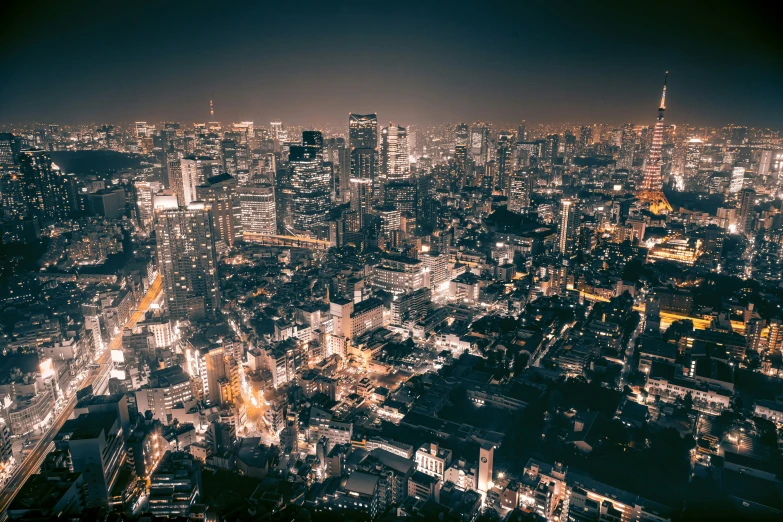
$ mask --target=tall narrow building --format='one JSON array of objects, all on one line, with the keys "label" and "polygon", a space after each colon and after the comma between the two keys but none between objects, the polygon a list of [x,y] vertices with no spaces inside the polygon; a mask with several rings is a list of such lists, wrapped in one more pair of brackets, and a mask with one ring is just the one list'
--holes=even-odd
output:
[{"label": "tall narrow building", "polygon": [[306,146],[291,146],[289,156],[290,167],[291,171],[290,178],[291,187],[293,192],[291,209],[293,226],[295,230],[311,230],[326,223],[331,202],[331,193],[330,174],[321,161],[321,150],[316,146],[304,145]]},{"label": "tall narrow building", "polygon": [[668,73],[667,71],[664,83],[661,101],[658,113],[658,118],[653,131],[652,144],[646,159],[641,190],[637,193],[637,197],[643,202],[649,205],[650,210],[655,214],[670,212],[672,209],[662,190],[662,151],[664,131],[664,118],[666,95],[666,88]]},{"label": "tall narrow building", "polygon": [[219,308],[219,294],[217,264],[212,218],[209,206],[201,202],[195,202],[185,207],[179,207],[172,202],[173,198],[156,198],[156,225],[158,264],[162,276],[167,306],[172,319],[186,319],[195,320],[207,318],[214,318]]},{"label": "tall narrow building", "polygon": [[371,114],[363,115],[350,113],[349,118],[349,143],[351,150],[367,148],[377,150],[378,146],[378,122],[376,114]]},{"label": "tall narrow building", "polygon": [[70,195],[67,178],[53,163],[49,154],[41,150],[28,150],[22,152],[19,158],[19,166],[22,180],[21,187],[22,197],[29,215],[51,220],[59,220],[67,218],[74,209]]},{"label": "tall narrow building", "polygon": [[15,136],[9,133],[0,133],[0,166],[12,166],[17,164],[18,160],[18,156],[21,150],[21,140]]},{"label": "tall narrow building", "polygon": [[407,132],[406,128],[390,123],[388,127],[382,129],[381,136],[381,174],[385,177],[386,181],[401,181],[409,178],[410,174],[410,167]]},{"label": "tall narrow building", "polygon": [[352,211],[356,212],[359,220],[359,226],[361,227],[363,223],[364,215],[369,214],[372,207],[373,199],[373,182],[377,175],[377,155],[374,149],[368,148],[360,148],[352,150],[351,155],[351,198],[350,202]]},{"label": "tall narrow building", "polygon": [[559,252],[564,255],[570,255],[574,252],[579,234],[579,230],[581,217],[577,201],[566,199],[561,201],[560,227],[559,238]]},{"label": "tall narrow building", "polygon": [[740,204],[737,231],[742,234],[749,235],[752,233],[753,210],[755,203],[756,192],[752,189],[745,189],[740,192],[739,201]]},{"label": "tall narrow building", "polygon": [[510,212],[521,213],[525,208],[530,206],[530,196],[531,178],[528,172],[519,170],[510,177],[509,186],[508,204],[507,207]]},{"label": "tall narrow building", "polygon": [[197,158],[193,157],[188,157],[179,160],[179,167],[169,171],[180,178],[174,178],[171,182],[171,188],[177,197],[180,206],[185,206],[198,199],[196,188],[204,182],[204,177]]},{"label": "tall narrow building", "polygon": [[242,239],[242,229],[240,203],[237,191],[237,179],[229,174],[226,173],[208,178],[205,183],[197,187],[196,192],[198,200],[207,203],[211,209],[215,235],[215,241],[223,241],[229,248]]},{"label": "tall narrow building", "polygon": [[330,138],[326,141],[325,148],[325,160],[332,163],[332,185],[335,201],[339,203],[347,202],[350,198],[350,152],[343,137]]},{"label": "tall narrow building", "polygon": [[277,230],[276,215],[275,190],[271,184],[267,183],[261,184],[249,185],[239,188],[239,193],[241,212],[242,229],[243,233],[267,235],[275,235]]}]

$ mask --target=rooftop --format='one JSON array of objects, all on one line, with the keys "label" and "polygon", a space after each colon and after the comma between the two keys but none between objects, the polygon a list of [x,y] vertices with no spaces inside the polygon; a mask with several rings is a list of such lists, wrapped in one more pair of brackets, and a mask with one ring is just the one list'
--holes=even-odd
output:
[{"label": "rooftop", "polygon": [[356,471],[349,476],[345,484],[344,488],[346,492],[354,492],[366,495],[373,495],[377,487],[380,477],[372,474]]}]

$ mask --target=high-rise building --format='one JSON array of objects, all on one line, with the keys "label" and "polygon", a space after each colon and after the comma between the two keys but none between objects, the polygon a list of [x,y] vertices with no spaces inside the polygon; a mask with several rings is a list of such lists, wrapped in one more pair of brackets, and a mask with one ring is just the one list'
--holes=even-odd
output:
[{"label": "high-rise building", "polygon": [[526,129],[526,125],[523,124],[518,126],[516,140],[518,142],[525,142],[526,140],[527,134]]},{"label": "high-rise building", "polygon": [[629,170],[633,168],[635,147],[637,136],[634,124],[627,124],[623,126],[621,133],[621,142],[617,166],[619,168]]},{"label": "high-rise building", "polygon": [[739,199],[740,204],[740,208],[737,231],[742,234],[749,235],[752,231],[753,208],[755,204],[756,192],[751,189],[745,189],[741,191]]},{"label": "high-rise building", "polygon": [[396,295],[412,292],[421,288],[430,288],[429,272],[422,261],[410,258],[387,255],[381,258],[370,270],[370,285]]},{"label": "high-rise building", "polygon": [[520,170],[511,176],[509,184],[508,207],[508,211],[519,213],[524,209],[530,206],[530,198],[531,178],[530,173]]},{"label": "high-rise building", "polygon": [[425,268],[429,272],[430,288],[435,295],[442,295],[448,290],[449,272],[448,253],[440,253],[436,251],[431,251],[421,255],[420,258]]},{"label": "high-rise building", "polygon": [[470,137],[470,152],[476,165],[483,166],[489,159],[489,130],[485,124],[479,123],[472,126]]},{"label": "high-rise building", "polygon": [[468,147],[463,145],[456,145],[454,157],[455,176],[457,181],[458,187],[468,186],[472,184],[473,180],[472,171],[472,162],[469,157],[468,151]]},{"label": "high-rise building", "polygon": [[512,165],[512,160],[510,136],[506,134],[499,136],[496,159],[497,170],[494,183],[494,187],[499,189],[503,194],[508,195],[509,181],[509,177],[511,173]]},{"label": "high-rise building", "polygon": [[167,188],[175,194],[182,193],[181,162],[181,154],[172,148],[166,152],[166,179],[164,180],[167,185]]},{"label": "high-rise building", "polygon": [[138,181],[134,183],[136,194],[137,213],[139,226],[147,233],[149,233],[153,224],[154,217],[153,202],[154,195],[162,190],[161,184],[157,182],[142,181]]},{"label": "high-rise building", "polygon": [[204,183],[203,171],[199,166],[199,160],[194,157],[189,157],[179,160],[179,169],[173,171],[174,175],[179,175],[179,179],[172,180],[171,188],[178,200],[180,206],[186,206],[192,202],[198,200],[196,188],[200,185]]},{"label": "high-rise building", "polygon": [[741,167],[733,167],[731,179],[730,184],[729,192],[733,194],[739,193],[742,189],[744,184],[745,168]]},{"label": "high-rise building", "polygon": [[70,196],[67,177],[57,167],[53,165],[49,154],[40,150],[28,150],[21,153],[19,157],[19,163],[22,185],[22,197],[29,214],[45,219],[58,220],[67,218],[73,210],[72,200]]},{"label": "high-rise building", "polygon": [[283,142],[288,139],[287,132],[283,127],[282,121],[270,121],[271,137],[279,142]]},{"label": "high-rise building", "polygon": [[18,138],[9,133],[0,133],[0,166],[12,166],[18,164],[18,157],[21,150],[21,144]]},{"label": "high-rise building", "polygon": [[390,205],[404,214],[406,212],[416,216],[416,198],[417,192],[416,185],[407,181],[401,181],[397,182],[392,182],[386,185],[384,193],[384,200],[386,205]]},{"label": "high-rise building", "polygon": [[700,165],[703,147],[703,141],[697,138],[692,138],[687,142],[685,150],[684,165],[683,174],[688,178],[694,178],[698,173]]},{"label": "high-rise building", "polygon": [[470,144],[470,133],[468,125],[464,123],[460,123],[456,126],[455,133],[455,146],[461,146],[467,149]]},{"label": "high-rise building", "polygon": [[569,165],[573,160],[577,153],[577,139],[575,135],[569,130],[567,130],[564,135],[564,157],[566,161]]},{"label": "high-rise building", "polygon": [[407,179],[410,175],[410,166],[408,145],[407,130],[403,127],[390,123],[388,127],[382,129],[381,134],[381,174],[385,177],[387,181],[395,181]]},{"label": "high-rise building", "polygon": [[202,202],[195,202],[185,207],[179,207],[171,203],[171,198],[161,198],[161,205],[156,197],[156,225],[158,266],[162,276],[167,305],[170,316],[174,319],[198,319],[214,317],[219,308],[219,294],[217,264],[212,217],[208,206]]},{"label": "high-rise building", "polygon": [[565,255],[569,255],[574,252],[578,237],[581,218],[578,202],[573,200],[566,199],[561,201],[560,226],[558,247],[561,254]]},{"label": "high-rise building", "polygon": [[[761,150],[760,153],[757,171],[759,177],[766,177],[769,173],[772,164],[773,150]],[[2,135],[0,135],[0,158],[2,157]],[[3,161],[0,159],[0,165]]]},{"label": "high-rise building", "polygon": [[199,462],[189,453],[167,451],[160,461],[159,465],[151,475],[149,482],[149,511],[153,516],[173,518],[190,516],[192,505],[200,501],[202,493],[201,468]]},{"label": "high-rise building", "polygon": [[316,227],[325,224],[327,220],[327,214],[331,204],[331,196],[330,173],[324,166],[320,158],[320,148],[307,145],[303,146],[291,146],[289,154],[290,172],[290,185],[293,191],[291,212],[292,216],[293,227],[298,230],[312,230]]},{"label": "high-rise building", "polygon": [[147,122],[135,122],[135,127],[136,137],[139,138],[144,138],[148,136],[148,129]]},{"label": "high-rise building", "polygon": [[302,145],[309,146],[317,148],[319,152],[323,150],[324,146],[324,140],[321,132],[316,130],[306,130],[302,132]]},{"label": "high-rise building", "polygon": [[332,185],[335,201],[342,203],[347,202],[350,198],[350,152],[346,145],[345,139],[341,137],[336,138],[329,138],[326,143],[325,160],[332,163]]},{"label": "high-rise building", "polygon": [[358,148],[351,151],[351,176],[350,180],[351,186],[351,209],[358,214],[360,228],[364,222],[364,215],[369,214],[373,203],[373,183],[377,175],[377,154],[373,148]]},{"label": "high-rise building", "polygon": [[5,419],[0,419],[0,469],[5,468],[13,456],[11,433],[6,423]]},{"label": "high-rise building", "polygon": [[587,153],[587,149],[593,144],[593,128],[589,126],[581,126],[580,129],[578,149],[581,156]]},{"label": "high-rise building", "polygon": [[493,475],[494,445],[487,443],[480,444],[479,455],[477,487],[480,492],[490,491]]},{"label": "high-rise building", "polygon": [[557,134],[553,134],[546,137],[546,145],[545,158],[550,164],[554,164],[559,156],[559,152],[560,136]]},{"label": "high-rise building", "polygon": [[658,118],[653,131],[652,144],[650,148],[645,162],[644,173],[641,189],[636,196],[643,202],[649,205],[650,209],[653,213],[670,212],[672,209],[662,190],[662,152],[664,128],[664,120],[666,89],[666,78],[665,78],[660,106],[658,112]]},{"label": "high-rise building", "polygon": [[360,149],[370,149],[377,150],[378,146],[378,122],[376,114],[369,114],[363,115],[351,113],[349,116],[349,143],[351,150]]},{"label": "high-rise building", "polygon": [[116,482],[122,465],[125,453],[125,440],[119,415],[115,411],[83,413],[76,418],[66,421],[55,437],[54,443],[57,449],[69,451],[70,465],[74,472],[83,474],[85,487],[84,492],[86,503],[93,506],[108,506],[109,493]]},{"label": "high-rise building", "polygon": [[767,351],[774,353],[781,350],[783,347],[783,320],[779,317],[772,317],[769,321],[767,340]]},{"label": "high-rise building", "polygon": [[232,139],[223,139],[220,143],[224,171],[233,176],[237,176],[238,164],[237,143]]},{"label": "high-rise building", "polygon": [[222,241],[230,247],[242,239],[242,228],[240,202],[237,190],[237,179],[229,174],[226,173],[208,178],[204,184],[197,187],[196,193],[198,200],[207,203],[212,214],[215,237],[215,241]]},{"label": "high-rise building", "polygon": [[276,215],[275,192],[274,187],[268,183],[262,184],[250,185],[239,188],[239,194],[242,226],[243,232],[267,235],[275,235],[277,228]]}]

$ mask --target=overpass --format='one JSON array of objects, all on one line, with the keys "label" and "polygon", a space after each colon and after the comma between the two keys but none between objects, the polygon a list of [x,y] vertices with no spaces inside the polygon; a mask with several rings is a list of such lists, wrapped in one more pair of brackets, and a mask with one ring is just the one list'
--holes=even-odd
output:
[{"label": "overpass", "polygon": [[243,237],[244,241],[271,246],[280,246],[304,248],[315,250],[327,251],[332,245],[329,241],[290,235],[273,235],[261,234],[250,232],[243,232]]},{"label": "overpass", "polygon": [[[660,312],[661,324],[661,328],[665,329],[674,322],[680,320],[690,320],[693,324],[695,330],[706,330],[710,328],[712,319],[708,319],[700,317],[684,315],[662,311]],[[608,302],[609,299],[595,294],[579,291],[581,297],[589,301],[598,302]],[[745,327],[744,323],[737,321],[731,321],[732,330],[737,333],[744,334]],[[646,308],[644,303],[634,306],[635,311],[645,314]]]}]

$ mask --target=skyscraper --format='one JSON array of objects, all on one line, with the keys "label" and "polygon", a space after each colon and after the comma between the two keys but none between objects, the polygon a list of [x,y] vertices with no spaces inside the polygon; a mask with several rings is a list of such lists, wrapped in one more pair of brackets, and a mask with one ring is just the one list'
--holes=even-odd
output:
[{"label": "skyscraper", "polygon": [[503,194],[508,195],[508,180],[512,166],[512,161],[510,136],[504,134],[500,136],[499,135],[497,153],[497,165],[496,178],[494,183],[494,187],[499,189]]},{"label": "skyscraper", "polygon": [[462,187],[471,185],[473,180],[472,171],[472,163],[468,156],[468,148],[464,145],[458,145],[455,147],[454,162],[454,166],[456,170],[456,175],[458,186]]},{"label": "skyscraper", "polygon": [[703,141],[697,138],[692,138],[687,142],[685,152],[683,175],[684,174],[686,178],[693,178],[698,174],[699,170],[703,145]]},{"label": "skyscraper", "polygon": [[359,219],[360,228],[364,221],[364,215],[369,213],[373,202],[373,182],[376,177],[377,161],[377,155],[374,149],[368,148],[358,148],[351,151],[351,209],[356,212]]},{"label": "skyscraper", "polygon": [[526,131],[526,125],[523,124],[518,126],[516,140],[518,142],[522,142],[526,141],[527,132]]},{"label": "skyscraper", "polygon": [[273,185],[268,183],[251,185],[239,188],[242,228],[244,233],[251,233],[267,235],[275,235],[277,230],[276,215],[275,192]]},{"label": "skyscraper", "polygon": [[139,226],[148,234],[150,231],[154,220],[153,205],[153,199],[155,194],[161,190],[161,186],[159,182],[138,181],[134,183],[136,195],[137,213]]},{"label": "skyscraper", "polygon": [[508,203],[507,207],[509,211],[519,213],[525,208],[530,206],[530,191],[531,181],[529,172],[519,170],[510,177],[509,188]]},{"label": "skyscraper", "polygon": [[190,202],[198,200],[197,187],[205,182],[207,178],[219,173],[214,171],[214,164],[221,163],[211,158],[203,158],[191,156],[179,160],[179,168],[175,168],[169,171],[173,179],[170,180],[172,190],[178,199],[180,206],[187,206]]},{"label": "skyscraper", "polygon": [[577,201],[566,199],[561,201],[560,225],[559,240],[558,246],[561,254],[565,255],[569,255],[573,253],[578,239],[581,217]]},{"label": "skyscraper", "polygon": [[483,166],[488,161],[489,149],[489,130],[485,124],[481,123],[477,123],[472,127],[470,137],[470,152],[476,165]]},{"label": "skyscraper", "polygon": [[590,126],[581,126],[580,129],[578,150],[580,155],[583,155],[587,153],[587,149],[592,145],[593,141],[593,128]]},{"label": "skyscraper", "polygon": [[321,151],[324,146],[324,140],[321,132],[316,130],[306,130],[302,132],[302,145],[314,147]]},{"label": "skyscraper", "polygon": [[156,198],[156,225],[158,264],[162,276],[167,306],[172,319],[194,319],[213,318],[219,308],[219,295],[217,265],[212,218],[209,207],[202,202],[195,202],[183,208],[173,205],[170,198]]},{"label": "skyscraper", "polygon": [[407,134],[407,130],[403,127],[390,123],[388,127],[382,129],[381,136],[381,172],[387,181],[397,181],[407,179],[410,174],[410,166]]},{"label": "skyscraper", "polygon": [[555,163],[559,155],[559,148],[560,138],[558,134],[554,134],[546,136],[546,148],[545,157],[546,161],[551,164]]},{"label": "skyscraper", "polygon": [[278,142],[282,142],[287,140],[287,132],[288,131],[284,130],[282,122],[278,121],[270,121],[271,134],[272,138],[278,141]]},{"label": "skyscraper", "polygon": [[745,168],[741,167],[733,167],[731,179],[730,184],[730,193],[734,194],[739,193],[742,189],[744,184]]},{"label": "skyscraper", "polygon": [[348,149],[344,138],[339,137],[337,138],[329,138],[326,143],[325,159],[332,163],[332,185],[335,196],[335,201],[342,203],[347,202],[350,198],[350,152]]},{"label": "skyscraper", "polygon": [[460,123],[456,126],[455,133],[455,147],[463,146],[467,149],[470,144],[470,133],[468,125],[464,123]]},{"label": "skyscraper", "polygon": [[242,229],[240,203],[237,191],[237,179],[227,173],[211,177],[203,184],[196,187],[197,199],[208,204],[212,213],[215,241],[222,241],[230,247],[242,239]]},{"label": "skyscraper", "polygon": [[290,181],[293,192],[292,201],[292,217],[293,227],[298,230],[312,230],[317,226],[325,224],[327,220],[327,214],[331,204],[331,196],[330,175],[320,158],[320,149],[314,146],[304,145],[302,146],[291,146],[289,156],[291,175]]},{"label": "skyscraper", "polygon": [[741,191],[739,199],[740,201],[740,208],[737,231],[742,234],[749,235],[752,231],[753,207],[754,209],[756,193],[751,189],[745,189]]},{"label": "skyscraper", "polygon": [[21,149],[21,144],[18,138],[9,133],[0,133],[0,166],[9,166],[16,165],[18,161],[18,156]]},{"label": "skyscraper", "polygon": [[633,167],[636,138],[637,138],[635,127],[633,124],[627,124],[623,126],[621,133],[621,142],[619,155],[617,163],[618,168],[629,170]]},{"label": "skyscraper", "polygon": [[664,128],[664,120],[666,89],[666,78],[665,78],[660,106],[658,112],[658,118],[654,128],[652,142],[650,149],[645,162],[644,173],[641,190],[637,193],[637,197],[643,202],[649,205],[650,209],[653,213],[670,212],[672,209],[662,190],[662,176],[661,172],[662,162],[662,152]]},{"label": "skyscraper", "polygon": [[221,154],[223,162],[223,169],[229,174],[236,177],[238,168],[238,162],[237,145],[234,139],[224,139],[220,141],[221,149]]},{"label": "skyscraper", "polygon": [[363,115],[351,113],[349,116],[349,137],[351,150],[367,148],[377,150],[378,146],[378,123],[376,114],[371,114]]},{"label": "skyscraper", "polygon": [[386,205],[390,205],[401,212],[416,216],[416,211],[417,189],[414,183],[406,181],[394,182],[387,184],[384,194],[384,200]]},{"label": "skyscraper", "polygon": [[57,168],[53,165],[49,154],[41,150],[26,150],[18,157],[22,183],[22,197],[29,214],[45,219],[58,220],[67,218],[74,209],[69,192],[67,177]]}]

